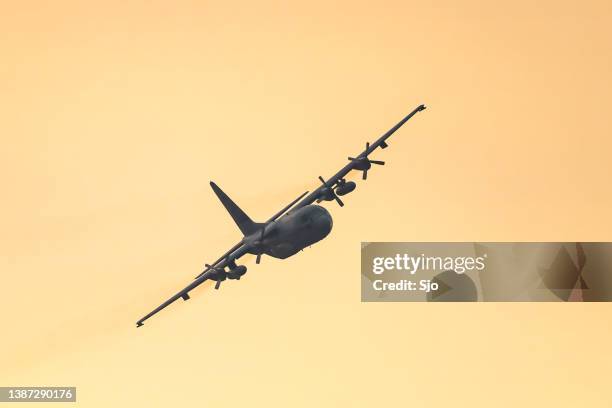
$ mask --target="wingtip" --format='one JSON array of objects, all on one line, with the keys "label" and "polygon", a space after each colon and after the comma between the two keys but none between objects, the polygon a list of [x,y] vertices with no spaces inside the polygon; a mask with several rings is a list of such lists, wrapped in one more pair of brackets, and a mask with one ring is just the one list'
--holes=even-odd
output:
[{"label": "wingtip", "polygon": [[143,323],[141,322],[137,322],[137,327],[136,325],[137,328],[143,326]]},{"label": "wingtip", "polygon": [[218,186],[214,181],[210,181],[210,183],[209,183],[214,192],[218,195],[221,190]]},{"label": "wingtip", "polygon": [[420,112],[421,111],[426,109],[427,107],[423,104],[422,103],[419,107]]}]

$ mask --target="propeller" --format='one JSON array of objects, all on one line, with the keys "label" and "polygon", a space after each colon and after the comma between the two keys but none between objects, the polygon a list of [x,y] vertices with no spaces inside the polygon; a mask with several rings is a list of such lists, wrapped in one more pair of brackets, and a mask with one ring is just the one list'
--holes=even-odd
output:
[{"label": "propeller", "polygon": [[319,175],[319,180],[321,181],[325,188],[322,195],[325,197],[321,199],[321,198],[316,201],[319,202],[323,199],[325,199],[329,200],[333,199],[342,207],[345,205],[335,192],[333,188],[320,176]]},{"label": "propeller", "polygon": [[224,270],[216,269],[212,266],[208,264],[205,264],[206,267],[215,272],[211,278],[212,279],[216,281],[215,287],[213,287],[217,290],[220,288],[221,282],[225,280],[227,276],[225,271]]},{"label": "propeller", "polygon": [[353,167],[354,169],[363,171],[362,179],[365,180],[367,179],[367,173],[370,168],[372,164],[381,165],[385,165],[385,161],[371,160],[367,157],[367,151],[369,150],[370,144],[369,142],[366,142],[366,153],[362,156],[356,158],[348,157],[348,161],[349,160],[354,163]]}]

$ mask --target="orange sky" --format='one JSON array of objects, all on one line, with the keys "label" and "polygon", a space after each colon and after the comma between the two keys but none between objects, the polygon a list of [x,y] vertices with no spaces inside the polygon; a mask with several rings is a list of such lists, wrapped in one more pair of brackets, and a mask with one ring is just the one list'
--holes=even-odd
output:
[{"label": "orange sky", "polygon": [[[135,406],[392,406],[409,401],[415,406],[610,406],[607,389],[611,334],[609,304],[360,304],[360,241],[611,241],[611,140],[612,7],[607,1],[520,1],[501,3],[471,0],[464,2],[116,2],[15,2],[3,5],[0,15],[0,182],[3,187],[0,217],[2,322],[0,385],[77,385],[79,407]],[[192,280],[199,270],[237,241],[240,234],[207,185],[213,179],[255,219],[264,220],[303,191],[317,187],[319,175],[327,177],[421,102],[428,106],[390,140],[390,148],[374,154],[388,165],[374,169],[341,209],[326,203],[334,217],[334,229],[326,240],[285,261],[264,257],[260,266],[248,259],[249,273],[239,282],[227,282],[219,293],[207,287],[193,291],[191,301],[176,303],[136,331],[135,321]]]}]

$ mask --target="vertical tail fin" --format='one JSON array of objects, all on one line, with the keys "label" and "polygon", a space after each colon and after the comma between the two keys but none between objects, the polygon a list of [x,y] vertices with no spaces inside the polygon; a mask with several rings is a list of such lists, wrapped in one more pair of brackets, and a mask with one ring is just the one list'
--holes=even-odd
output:
[{"label": "vertical tail fin", "polygon": [[211,181],[210,184],[213,190],[219,199],[231,216],[244,236],[250,235],[251,234],[259,229],[259,224],[252,221],[248,215],[218,187],[215,183]]}]

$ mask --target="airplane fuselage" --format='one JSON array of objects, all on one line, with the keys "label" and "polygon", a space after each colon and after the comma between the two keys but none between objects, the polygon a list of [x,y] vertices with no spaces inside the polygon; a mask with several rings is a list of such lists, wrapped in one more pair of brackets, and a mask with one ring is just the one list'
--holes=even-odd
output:
[{"label": "airplane fuselage", "polygon": [[[281,259],[287,258],[295,254],[301,250],[325,238],[331,231],[333,224],[332,218],[330,214],[324,207],[316,205],[308,205],[289,212],[285,215],[266,227],[262,242],[265,249],[264,253],[269,256]],[[258,239],[257,233],[252,237],[247,237],[246,240]]]}]

